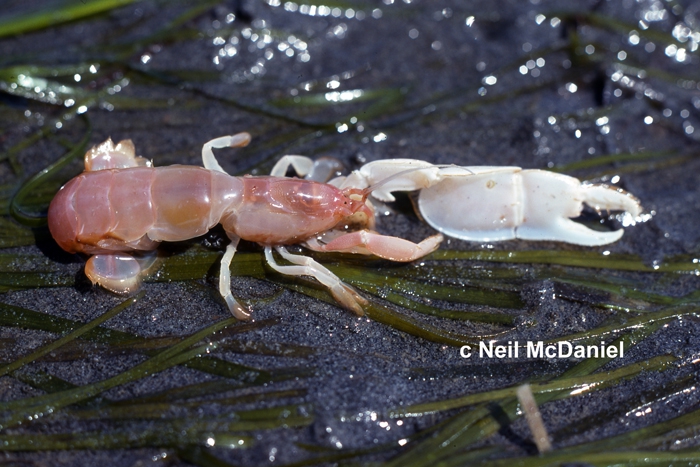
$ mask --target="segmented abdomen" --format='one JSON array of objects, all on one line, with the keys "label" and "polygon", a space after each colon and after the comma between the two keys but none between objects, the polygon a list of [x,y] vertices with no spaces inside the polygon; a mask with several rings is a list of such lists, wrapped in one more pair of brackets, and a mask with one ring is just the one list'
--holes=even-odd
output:
[{"label": "segmented abdomen", "polygon": [[222,173],[210,171],[199,167],[179,166],[156,168],[144,167],[102,170],[83,173],[66,184],[55,197],[49,208],[49,228],[54,238],[63,249],[70,252],[82,252],[91,254],[106,250],[150,250],[156,248],[159,241],[179,241],[202,235],[219,222],[224,210],[234,208],[240,201],[241,181]]}]

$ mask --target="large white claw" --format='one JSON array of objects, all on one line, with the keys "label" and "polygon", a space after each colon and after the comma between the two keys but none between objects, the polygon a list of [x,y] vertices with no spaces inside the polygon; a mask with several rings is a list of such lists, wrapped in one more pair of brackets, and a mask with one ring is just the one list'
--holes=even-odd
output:
[{"label": "large white claw", "polygon": [[583,185],[576,178],[539,170],[523,170],[516,168],[506,168],[490,171],[470,166],[473,175],[444,177],[442,181],[421,191],[418,204],[424,219],[437,230],[449,236],[472,241],[496,241],[517,238],[529,240],[541,240],[560,241],[589,246],[604,245],[618,240],[623,234],[622,230],[611,232],[597,232],[571,220],[580,215],[585,203],[597,210],[622,210],[637,218],[642,209],[636,198],[619,190],[600,185]]},{"label": "large white claw", "polygon": [[[393,191],[419,191],[418,208],[425,221],[442,234],[469,241],[495,241],[515,239],[560,241],[589,246],[603,245],[616,241],[623,235],[623,231],[601,232],[593,230],[571,220],[581,214],[584,203],[599,211],[625,211],[635,219],[641,214],[641,206],[637,199],[621,190],[602,185],[583,184],[576,178],[541,170],[524,170],[518,167],[477,166],[473,167],[439,166],[423,161],[411,159],[392,159],[371,162],[347,176],[333,179],[329,183],[342,189],[349,188],[364,189],[370,187],[372,197],[385,202],[394,201]],[[277,164],[286,167],[307,164],[308,159],[292,156]],[[354,250],[367,249],[364,239],[361,246],[353,245]],[[314,247],[313,241],[307,246]]]},{"label": "large white claw", "polygon": [[422,161],[407,159],[395,159],[371,162],[349,176],[341,184],[341,188],[352,187],[361,188],[378,185],[372,192],[372,197],[388,202],[395,200],[391,192],[420,190],[418,205],[421,215],[435,229],[449,236],[470,241],[497,241],[518,238],[530,240],[560,241],[589,246],[603,245],[618,240],[624,231],[604,232],[595,231],[571,220],[581,214],[584,203],[599,211],[625,211],[635,218],[642,212],[638,199],[620,190],[602,185],[584,185],[576,178],[541,170],[523,170],[517,167],[478,166],[474,167],[438,166]]}]

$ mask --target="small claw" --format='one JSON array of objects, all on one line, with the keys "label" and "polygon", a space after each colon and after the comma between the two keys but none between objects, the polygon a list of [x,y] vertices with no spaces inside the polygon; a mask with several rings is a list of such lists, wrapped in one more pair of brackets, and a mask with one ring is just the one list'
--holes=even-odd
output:
[{"label": "small claw", "polygon": [[393,261],[402,262],[410,262],[429,254],[438,248],[444,237],[440,233],[427,238],[418,244],[409,241],[398,237],[387,236],[366,230],[362,230],[341,235],[324,244],[313,238],[306,241],[306,246],[314,251],[339,252],[372,255]]}]

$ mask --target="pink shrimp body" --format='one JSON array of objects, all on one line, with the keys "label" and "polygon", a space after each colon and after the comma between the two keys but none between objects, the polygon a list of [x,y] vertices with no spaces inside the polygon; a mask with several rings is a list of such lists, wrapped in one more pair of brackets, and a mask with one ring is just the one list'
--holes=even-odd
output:
[{"label": "pink shrimp body", "polygon": [[226,230],[234,232],[243,239],[267,245],[281,245],[298,243],[308,238],[332,228],[342,220],[358,211],[368,213],[373,219],[373,214],[365,204],[364,200],[351,199],[348,194],[331,185],[306,180],[275,177],[242,177],[243,191],[242,202],[237,209],[225,215],[221,222]]},{"label": "pink shrimp body", "polygon": [[111,251],[154,250],[160,241],[179,241],[202,235],[218,223],[222,223],[226,231],[248,240],[269,245],[293,244],[329,229],[364,206],[364,202],[351,199],[338,189],[330,185],[304,180],[275,177],[233,177],[223,173],[192,166],[171,166],[158,168],[141,167],[84,172],[65,185],[51,203],[48,214],[49,228],[55,240],[65,251],[92,254]]},{"label": "pink shrimp body", "polygon": [[[85,157],[85,171],[62,187],[50,204],[48,215],[49,230],[56,241],[66,252],[92,254],[85,266],[85,274],[92,282],[117,293],[129,293],[139,288],[142,277],[153,263],[152,255],[142,253],[156,249],[160,241],[181,241],[202,235],[220,222],[231,241],[227,246],[220,264],[219,291],[231,312],[240,319],[248,319],[250,315],[233,297],[230,286],[230,266],[240,238],[264,245],[266,263],[281,274],[312,276],[325,286],[342,306],[361,316],[366,299],[312,258],[289,253],[283,245],[299,243],[316,251],[342,251],[376,255],[393,260],[410,261],[436,249],[443,237],[437,235],[416,244],[397,238],[384,236],[366,229],[373,227],[374,211],[366,199],[371,190],[355,188],[340,189],[330,184],[283,177],[233,177],[225,173],[216,160],[211,148],[240,147],[248,144],[251,135],[244,133],[212,139],[202,147],[204,168],[189,166],[152,167],[147,159],[136,156],[133,142],[124,140],[115,145],[110,138],[89,150]],[[272,248],[291,265],[278,265],[272,254]],[[332,240],[326,244],[323,235]]]}]

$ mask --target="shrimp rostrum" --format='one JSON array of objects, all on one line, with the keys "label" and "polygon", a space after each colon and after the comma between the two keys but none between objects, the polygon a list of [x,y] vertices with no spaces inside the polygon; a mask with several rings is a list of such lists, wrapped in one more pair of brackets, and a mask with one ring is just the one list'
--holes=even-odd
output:
[{"label": "shrimp rostrum", "polygon": [[[334,230],[334,240],[320,248],[324,251],[349,251],[375,255],[396,261],[411,261],[434,251],[443,238],[439,233],[418,244],[399,238],[381,235],[371,231],[347,232],[333,229],[338,225],[361,225],[372,228],[375,214],[367,199],[371,189],[348,188],[341,189],[329,184],[308,180],[283,177],[233,177],[224,172],[214,157],[213,148],[246,146],[250,140],[248,132],[209,140],[202,149],[204,168],[189,166],[152,167],[148,160],[136,156],[133,144],[128,139],[115,145],[110,139],[90,149],[85,155],[85,171],[64,185],[52,201],[48,214],[49,228],[54,239],[65,251],[90,255],[84,271],[92,282],[116,293],[131,293],[139,287],[145,263],[144,254],[155,250],[161,241],[181,241],[202,235],[220,222],[231,241],[221,260],[219,290],[232,313],[240,319],[247,319],[250,313],[232,297],[230,285],[230,266],[240,238],[263,245],[265,258],[271,267],[282,274],[311,276],[328,288],[339,304],[361,316],[366,301],[360,294],[312,258],[289,253],[284,246],[300,243],[310,246],[315,245],[316,237]],[[273,249],[291,265],[279,265],[273,255]]]}]

